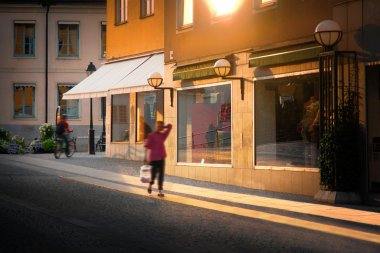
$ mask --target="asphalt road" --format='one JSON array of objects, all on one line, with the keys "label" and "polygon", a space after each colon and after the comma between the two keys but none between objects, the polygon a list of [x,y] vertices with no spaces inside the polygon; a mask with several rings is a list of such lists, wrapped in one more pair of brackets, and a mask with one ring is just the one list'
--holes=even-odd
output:
[{"label": "asphalt road", "polygon": [[0,252],[159,252],[325,252],[380,252],[380,245],[376,244],[284,225],[178,204],[159,199],[134,195],[79,183],[65,178],[65,174],[54,171],[43,173],[39,172],[32,166],[27,166],[16,162],[11,165],[0,162]]}]

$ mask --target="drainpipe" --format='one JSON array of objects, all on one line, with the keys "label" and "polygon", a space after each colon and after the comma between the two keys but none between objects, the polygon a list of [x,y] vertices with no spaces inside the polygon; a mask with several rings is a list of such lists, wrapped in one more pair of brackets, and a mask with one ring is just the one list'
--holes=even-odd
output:
[{"label": "drainpipe", "polygon": [[45,26],[46,24],[45,31],[45,123],[49,122],[48,121],[48,17],[50,6],[50,4],[48,0],[46,2],[45,0],[46,7]]}]

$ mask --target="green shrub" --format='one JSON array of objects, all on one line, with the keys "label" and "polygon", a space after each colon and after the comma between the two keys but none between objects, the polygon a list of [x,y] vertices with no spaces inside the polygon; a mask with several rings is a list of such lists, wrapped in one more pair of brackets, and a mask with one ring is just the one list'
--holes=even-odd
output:
[{"label": "green shrub", "polygon": [[338,117],[331,129],[327,129],[321,139],[320,144],[320,169],[321,183],[327,190],[338,191],[358,191],[359,189],[361,161],[360,154],[360,146],[358,137],[360,128],[357,119],[357,113],[351,101],[348,101],[344,106],[342,105],[338,107],[339,112]]},{"label": "green shrub", "polygon": [[25,149],[24,148],[20,146],[19,150],[19,154],[25,154]]},{"label": "green shrub", "polygon": [[9,142],[5,140],[1,139],[0,140],[0,154],[7,154],[8,152],[8,148]]},{"label": "green shrub", "polygon": [[11,142],[14,143],[18,144],[19,145],[22,147],[26,146],[25,145],[25,141],[24,137],[18,136],[19,135],[15,135],[11,138]]},{"label": "green shrub", "polygon": [[43,150],[46,152],[52,152],[54,151],[55,143],[53,139],[47,139],[43,141],[42,144]]},{"label": "green shrub", "polygon": [[40,133],[40,137],[44,140],[50,139],[53,138],[54,133],[54,129],[51,123],[43,123],[39,128]]},{"label": "green shrub", "polygon": [[42,144],[40,140],[38,139],[36,139],[32,141],[29,146],[29,149],[31,153],[37,153],[43,151]]},{"label": "green shrub", "polygon": [[0,140],[4,140],[9,142],[11,139],[11,133],[3,128],[0,128]]}]

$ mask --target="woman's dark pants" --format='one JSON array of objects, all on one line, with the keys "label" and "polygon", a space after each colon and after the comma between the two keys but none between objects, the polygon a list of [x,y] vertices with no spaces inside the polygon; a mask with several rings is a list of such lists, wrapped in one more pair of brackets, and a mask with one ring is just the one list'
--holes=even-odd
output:
[{"label": "woman's dark pants", "polygon": [[150,164],[152,166],[151,175],[151,180],[150,184],[153,185],[156,177],[156,174],[158,174],[158,188],[159,190],[163,190],[164,173],[165,161],[166,160],[159,160],[157,161],[151,161]]}]

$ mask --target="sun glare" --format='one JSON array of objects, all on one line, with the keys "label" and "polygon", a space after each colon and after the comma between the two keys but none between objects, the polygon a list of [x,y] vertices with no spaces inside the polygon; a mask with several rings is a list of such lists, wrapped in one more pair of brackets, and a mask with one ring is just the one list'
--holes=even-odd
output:
[{"label": "sun glare", "polygon": [[231,14],[238,8],[240,0],[211,0],[211,8],[214,10],[215,16],[223,16]]}]

